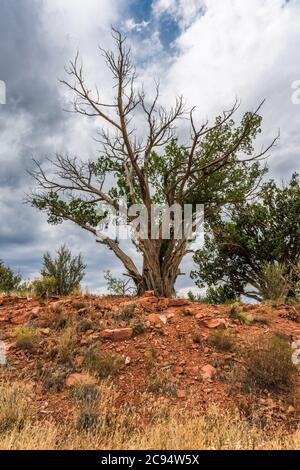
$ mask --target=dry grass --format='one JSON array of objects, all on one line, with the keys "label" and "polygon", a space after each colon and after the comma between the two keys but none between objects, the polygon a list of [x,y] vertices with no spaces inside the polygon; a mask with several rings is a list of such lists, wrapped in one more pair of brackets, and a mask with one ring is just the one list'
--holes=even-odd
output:
[{"label": "dry grass", "polygon": [[[5,386],[1,387],[0,410],[0,423],[2,423],[0,445],[0,450],[45,450],[52,449],[61,450],[68,449],[91,450],[89,449],[103,450],[107,449],[122,450],[150,449],[161,450],[167,450],[210,449],[214,450],[231,449],[235,450],[246,449],[300,449],[300,431],[288,434],[282,429],[273,429],[263,430],[258,427],[250,426],[249,422],[235,410],[221,410],[215,407],[210,408],[205,416],[191,416],[179,411],[167,409],[165,403],[157,402],[149,407],[149,401],[145,395],[145,400],[148,404],[149,423],[146,428],[139,420],[137,410],[124,409],[118,412],[114,406],[116,398],[116,393],[112,384],[105,381],[100,385],[98,402],[91,409],[79,407],[69,422],[62,425],[56,425],[53,421],[39,422],[28,403],[28,391],[19,385]],[[90,422],[94,423],[91,429],[87,426],[77,425]]]},{"label": "dry grass", "polygon": [[61,334],[58,339],[57,346],[57,351],[60,362],[64,364],[68,364],[72,363],[73,356],[76,339],[76,329],[74,325],[70,324]]}]

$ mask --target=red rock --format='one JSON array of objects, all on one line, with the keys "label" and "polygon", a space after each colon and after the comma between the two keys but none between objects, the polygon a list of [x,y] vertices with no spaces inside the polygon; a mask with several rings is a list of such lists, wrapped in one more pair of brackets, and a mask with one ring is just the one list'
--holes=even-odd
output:
[{"label": "red rock", "polygon": [[155,292],[153,291],[145,291],[144,296],[145,297],[155,297]]},{"label": "red rock", "polygon": [[32,309],[32,315],[36,317],[37,316],[39,315],[40,311],[40,307],[36,307]]},{"label": "red rock", "polygon": [[153,304],[158,302],[158,298],[154,296],[142,298],[140,301],[140,303],[145,304]]},{"label": "red rock", "polygon": [[50,328],[41,328],[40,331],[43,335],[49,335],[50,331]]},{"label": "red rock", "polygon": [[118,329],[107,329],[102,331],[99,336],[100,338],[115,341],[119,341],[126,340],[131,338],[133,334],[133,329],[131,328],[122,328]]},{"label": "red rock", "polygon": [[197,319],[201,319],[206,316],[205,315],[204,313],[197,313],[195,317]]},{"label": "red rock", "polygon": [[172,307],[179,307],[186,306],[190,305],[190,301],[186,299],[180,298],[176,298],[172,299],[169,299],[169,306]]},{"label": "red rock", "polygon": [[160,323],[166,324],[168,320],[166,316],[165,315],[155,314],[150,314],[147,316],[147,320],[151,322],[149,323],[153,323],[160,326],[162,324]]},{"label": "red rock", "polygon": [[210,329],[214,329],[219,328],[225,329],[227,327],[226,322],[224,319],[206,319],[201,320],[201,325]]},{"label": "red rock", "polygon": [[94,378],[88,374],[82,373],[73,373],[66,379],[65,383],[67,387],[71,387],[82,383],[89,384],[95,384],[97,383],[95,378]]},{"label": "red rock", "polygon": [[183,374],[184,372],[184,368],[180,366],[176,366],[178,367],[175,367],[174,372],[177,374]]},{"label": "red rock", "polygon": [[177,398],[184,398],[186,397],[186,393],[185,390],[181,389],[178,389],[176,393],[177,394]]},{"label": "red rock", "polygon": [[204,380],[212,380],[215,376],[217,372],[217,370],[212,366],[208,364],[201,368],[201,375]]}]

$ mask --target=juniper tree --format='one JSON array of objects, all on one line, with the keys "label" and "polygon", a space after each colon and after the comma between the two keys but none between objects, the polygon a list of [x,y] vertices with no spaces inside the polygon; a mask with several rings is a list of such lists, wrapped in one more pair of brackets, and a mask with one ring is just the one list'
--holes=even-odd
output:
[{"label": "juniper tree", "polygon": [[199,287],[209,286],[213,289],[218,286],[216,291],[221,301],[226,298],[234,298],[245,295],[258,300],[270,296],[271,287],[278,277],[282,277],[281,290],[285,291],[289,282],[291,286],[289,295],[294,295],[293,286],[300,279],[294,267],[300,263],[300,226],[299,222],[300,204],[300,185],[299,176],[295,173],[288,184],[281,187],[272,180],[262,186],[256,198],[227,208],[226,215],[220,211],[216,217],[208,223],[204,248],[196,252],[194,259],[198,266],[192,275]]},{"label": "juniper tree", "polygon": [[[112,30],[116,51],[99,49],[112,75],[112,86],[115,91],[115,98],[110,102],[103,102],[99,89],[91,90],[86,81],[82,64],[78,55],[67,67],[68,78],[61,82],[74,93],[73,111],[86,117],[97,120],[101,126],[98,139],[101,144],[101,156],[87,162],[66,155],[57,155],[52,161],[52,171],[48,172],[39,162],[35,162],[35,167],[31,172],[38,184],[36,192],[29,197],[32,205],[48,214],[48,222],[56,225],[68,219],[92,234],[97,242],[109,248],[123,264],[127,274],[133,281],[140,296],[145,290],[153,290],[160,296],[173,296],[175,283],[180,272],[181,261],[190,250],[189,241],[185,235],[178,240],[173,231],[167,241],[160,233],[158,239],[151,238],[153,223],[150,216],[152,203],[165,204],[170,207],[174,204],[179,204],[183,211],[184,204],[206,204],[206,217],[211,217],[215,209],[229,200],[233,202],[247,197],[256,186],[265,170],[259,162],[266,154],[274,142],[258,153],[254,151],[253,144],[261,129],[260,106],[253,112],[246,112],[237,125],[233,120],[239,105],[237,101],[211,124],[207,121],[198,126],[195,121],[194,109],[187,111],[182,97],[177,97],[174,106],[168,109],[160,105],[160,86],[155,84],[155,98],[149,99],[144,90],[138,88],[136,70],[132,63],[130,49],[120,32]],[[118,210],[118,200],[125,195],[129,204],[143,204],[148,213],[147,238],[137,233],[132,242],[143,260],[141,272],[127,251],[122,249],[118,240],[108,236],[99,229],[103,216],[99,212],[99,206],[104,203]],[[176,127],[182,119],[189,120],[189,140],[180,143],[176,137]],[[128,224],[134,224],[135,216],[127,218]],[[110,189],[106,188],[112,177],[115,182]],[[138,130],[142,128],[146,130],[142,136]]]}]

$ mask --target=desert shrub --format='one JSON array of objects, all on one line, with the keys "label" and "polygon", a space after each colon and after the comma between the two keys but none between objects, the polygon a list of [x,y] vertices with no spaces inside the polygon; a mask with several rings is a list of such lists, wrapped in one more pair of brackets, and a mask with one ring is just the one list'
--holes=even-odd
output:
[{"label": "desert shrub", "polygon": [[193,341],[194,343],[199,345],[202,344],[202,339],[200,335],[199,334],[195,334],[193,337]]},{"label": "desert shrub", "polygon": [[56,279],[52,276],[44,276],[38,279],[37,279],[32,282],[32,287],[34,295],[44,298],[55,295],[56,293]]},{"label": "desert shrub", "polygon": [[92,410],[88,409],[81,409],[79,413],[77,420],[76,427],[77,431],[81,432],[82,431],[89,431],[97,428],[97,426],[99,422],[99,417],[98,413]]},{"label": "desert shrub", "polygon": [[40,339],[40,332],[35,328],[28,326],[20,326],[15,329],[16,336],[16,346],[23,349],[32,350],[38,343]]},{"label": "desert shrub", "polygon": [[292,350],[286,337],[279,334],[274,334],[267,338],[263,338],[253,344],[247,353],[245,367],[246,367],[245,384],[248,388],[257,387],[262,389],[266,389],[270,391],[277,392],[284,388],[288,389],[292,387],[294,375],[297,369],[292,362]]},{"label": "desert shrub", "polygon": [[28,391],[21,385],[17,383],[10,385],[6,384],[0,386],[0,434],[5,433],[15,428],[18,430],[22,429],[26,421],[32,417],[32,411],[28,405]]},{"label": "desert shrub", "polygon": [[147,367],[151,369],[153,367],[157,364],[157,358],[158,354],[156,349],[155,348],[151,343],[147,348],[145,352],[145,362]]},{"label": "desert shrub", "polygon": [[43,385],[44,390],[46,391],[59,392],[63,390],[67,376],[68,376],[69,370],[65,368],[59,367],[51,368],[46,370],[43,363],[37,366],[37,374]]},{"label": "desert shrub", "polygon": [[83,279],[86,266],[83,262],[81,255],[74,257],[72,257],[71,251],[64,245],[57,251],[57,258],[53,259],[49,253],[46,253],[43,258],[43,266],[41,272],[43,278],[55,278],[55,294],[64,296],[69,295],[76,289],[78,288],[82,279]]},{"label": "desert shrub", "polygon": [[230,351],[234,349],[234,340],[231,334],[229,333],[225,330],[220,330],[218,329],[212,332],[211,332],[208,339],[208,343],[212,346],[219,350],[224,351]]},{"label": "desert shrub", "polygon": [[96,402],[100,397],[99,388],[95,385],[91,383],[80,383],[73,386],[70,393],[72,398],[79,403],[83,405],[89,406]]},{"label": "desert shrub", "polygon": [[137,294],[136,289],[132,284],[132,283],[131,279],[125,280],[118,278],[113,276],[111,272],[109,270],[104,272],[104,279],[105,279],[107,283],[107,287],[109,294],[117,296],[124,296],[129,295],[134,296]]},{"label": "desert shrub", "polygon": [[59,359],[61,363],[70,364],[72,363],[73,356],[76,337],[76,331],[74,327],[72,326],[68,326],[61,334],[58,339],[57,346],[57,352]]},{"label": "desert shrub", "polygon": [[152,393],[159,395],[172,396],[176,396],[177,389],[174,378],[172,376],[170,371],[157,368],[150,375],[147,382],[146,391]]},{"label": "desert shrub", "polygon": [[283,299],[287,296],[289,289],[289,280],[286,274],[286,267],[282,264],[265,263],[263,267],[259,276],[259,291],[260,297],[264,300],[272,300],[274,301]]},{"label": "desert shrub", "polygon": [[121,356],[109,352],[105,353],[104,352],[100,353],[93,348],[86,352],[84,359],[84,367],[90,372],[94,373],[101,378],[105,378],[111,376],[115,376],[119,373],[122,366],[123,366],[124,362]]},{"label": "desert shrub", "polygon": [[85,320],[84,320],[80,322],[77,327],[78,332],[86,332],[90,330],[93,330],[95,326],[94,325],[91,321]]},{"label": "desert shrub", "polygon": [[132,327],[133,329],[133,335],[136,336],[143,334],[146,332],[147,332],[147,327],[143,319],[139,318],[133,323]]},{"label": "desert shrub", "polygon": [[230,317],[238,320],[242,323],[246,324],[247,325],[251,325],[253,322],[253,316],[250,314],[248,314],[244,313],[243,308],[237,301],[236,303],[232,304],[230,309],[229,314]]},{"label": "desert shrub", "polygon": [[0,260],[0,292],[8,293],[13,291],[17,289],[20,285],[21,281],[21,276],[15,274],[9,267],[5,266],[2,260]]}]

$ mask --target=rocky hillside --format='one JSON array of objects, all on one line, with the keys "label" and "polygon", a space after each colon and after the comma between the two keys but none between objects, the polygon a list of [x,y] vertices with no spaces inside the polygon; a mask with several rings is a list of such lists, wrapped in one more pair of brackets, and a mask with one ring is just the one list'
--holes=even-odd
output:
[{"label": "rocky hillside", "polygon": [[293,373],[293,394],[283,385],[274,394],[271,386],[261,386],[254,401],[250,398],[253,391],[246,390],[247,362],[250,350],[262,340],[275,334],[291,344],[293,340],[300,339],[299,313],[295,307],[275,304],[231,306],[194,304],[184,299],[158,299],[150,291],[145,297],[135,299],[129,298],[89,296],[62,298],[51,298],[46,300],[15,297],[0,297],[0,340],[4,342],[7,353],[7,365],[0,367],[0,378],[2,383],[22,382],[36,394],[38,415],[44,419],[53,419],[60,422],[66,419],[75,406],[70,394],[71,388],[81,383],[98,384],[107,377],[112,379],[117,391],[116,406],[143,404],[147,393],[147,400],[164,400],[197,414],[203,414],[212,403],[225,408],[237,406],[247,414],[256,413],[276,421],[298,422],[298,372]]}]

